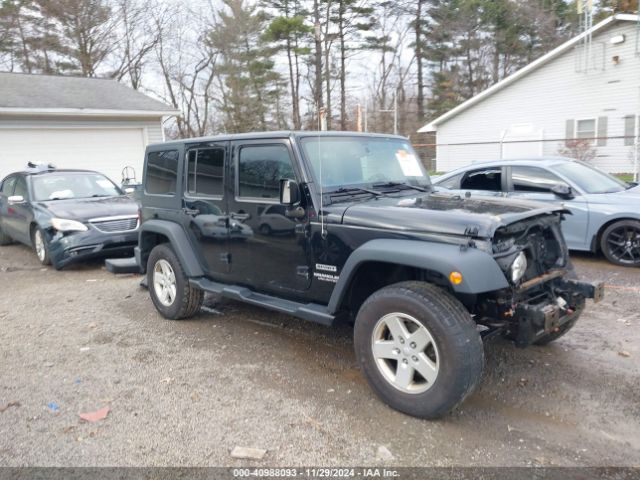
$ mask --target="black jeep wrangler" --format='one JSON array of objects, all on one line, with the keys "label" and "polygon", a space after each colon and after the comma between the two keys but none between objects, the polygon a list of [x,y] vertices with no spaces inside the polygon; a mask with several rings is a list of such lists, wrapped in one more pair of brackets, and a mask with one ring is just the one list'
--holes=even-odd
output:
[{"label": "black jeep wrangler", "polygon": [[338,321],[353,321],[355,350],[360,366],[372,388],[389,406],[412,415],[429,418],[440,417],[461,402],[478,384],[483,368],[483,338],[497,334],[512,340],[519,346],[542,345],[561,337],[575,324],[589,298],[600,301],[604,288],[573,280],[567,249],[560,230],[563,207],[495,198],[461,196],[435,192],[424,169],[407,139],[395,136],[329,132],[288,132],[232,135],[176,141],[148,146],[143,177],[140,237],[135,257],[140,270],[146,273],[152,301],[164,318],[183,319],[197,314],[206,291],[330,326]]}]

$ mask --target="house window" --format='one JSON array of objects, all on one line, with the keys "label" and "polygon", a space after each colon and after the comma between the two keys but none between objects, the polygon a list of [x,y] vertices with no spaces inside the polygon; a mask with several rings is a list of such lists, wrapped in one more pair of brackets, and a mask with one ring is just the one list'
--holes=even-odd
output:
[{"label": "house window", "polygon": [[587,139],[591,140],[593,144],[597,143],[595,139],[597,130],[597,119],[585,119],[581,120],[576,120],[576,139]]}]

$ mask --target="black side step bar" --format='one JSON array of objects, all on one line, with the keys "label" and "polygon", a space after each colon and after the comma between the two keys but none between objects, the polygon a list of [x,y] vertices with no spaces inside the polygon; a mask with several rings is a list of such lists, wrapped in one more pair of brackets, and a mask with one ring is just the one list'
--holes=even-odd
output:
[{"label": "black side step bar", "polygon": [[105,266],[108,271],[115,274],[137,273],[141,273],[140,268],[137,263],[135,257],[125,258],[105,259]]},{"label": "black side step bar", "polygon": [[287,314],[306,320],[329,326],[333,325],[335,319],[334,315],[330,314],[325,306],[311,303],[305,304],[278,298],[263,294],[257,293],[245,287],[233,286],[215,282],[202,277],[189,280],[192,285],[207,292],[219,294],[225,297]]}]

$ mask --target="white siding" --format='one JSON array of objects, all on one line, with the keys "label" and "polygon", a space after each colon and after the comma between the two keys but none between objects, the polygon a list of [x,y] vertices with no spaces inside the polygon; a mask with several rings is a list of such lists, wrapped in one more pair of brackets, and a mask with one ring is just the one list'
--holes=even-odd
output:
[{"label": "white siding", "polygon": [[[633,22],[623,21],[593,37],[594,44],[604,45],[604,70],[599,72],[576,73],[576,52],[571,50],[438,126],[437,137],[437,170],[448,171],[475,161],[498,159],[500,155],[500,141],[503,132],[516,124],[531,124],[533,128],[543,130],[543,139],[564,139],[566,120],[586,118],[608,117],[608,136],[624,136],[624,116],[635,114],[640,107],[640,57],[635,54],[636,26]],[[632,147],[624,145],[624,139],[609,139],[606,146],[597,146],[596,165],[611,172],[629,172],[633,170]],[[556,155],[564,143],[556,141],[544,141],[543,155]],[[626,35],[626,41],[618,45],[610,45],[609,38],[621,34]],[[620,60],[616,66],[613,61],[613,56],[618,56]]]},{"label": "white siding", "polygon": [[0,151],[0,178],[13,171],[24,168],[29,160],[53,162],[60,168],[82,168],[98,170],[106,174],[119,184],[121,180],[121,171],[126,166],[134,167],[138,180],[141,176],[144,157],[144,150],[148,144],[163,142],[161,118],[136,120],[124,118],[57,118],[0,116],[0,137],[2,144]]}]

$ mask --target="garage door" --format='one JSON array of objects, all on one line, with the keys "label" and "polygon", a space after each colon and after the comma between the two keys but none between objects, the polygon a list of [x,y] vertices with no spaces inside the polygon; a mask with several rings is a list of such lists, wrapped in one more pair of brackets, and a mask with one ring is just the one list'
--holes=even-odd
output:
[{"label": "garage door", "polygon": [[58,168],[76,168],[94,170],[104,173],[119,185],[121,181],[121,171],[126,166],[133,166],[139,181],[142,170],[144,147],[143,128],[132,128],[130,129],[0,129],[0,178],[3,178],[6,174],[24,169],[28,161],[52,163]]}]

